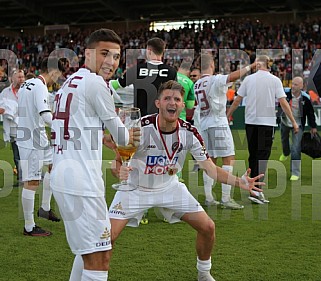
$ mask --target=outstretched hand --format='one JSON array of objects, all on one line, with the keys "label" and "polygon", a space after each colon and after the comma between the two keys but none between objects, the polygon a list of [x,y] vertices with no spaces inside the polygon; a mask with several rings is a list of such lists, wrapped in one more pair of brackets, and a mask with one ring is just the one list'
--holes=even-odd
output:
[{"label": "outstretched hand", "polygon": [[250,192],[253,190],[260,192],[263,190],[256,186],[262,186],[266,184],[263,182],[256,181],[264,176],[264,174],[261,174],[253,178],[249,177],[251,170],[249,167],[247,170],[241,178],[240,184],[240,188],[247,190]]}]

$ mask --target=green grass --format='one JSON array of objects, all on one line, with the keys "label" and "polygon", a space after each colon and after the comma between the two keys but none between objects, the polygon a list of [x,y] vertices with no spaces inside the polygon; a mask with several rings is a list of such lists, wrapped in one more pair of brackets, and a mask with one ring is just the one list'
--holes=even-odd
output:
[{"label": "green grass", "polygon": [[[320,160],[314,160],[312,174],[312,160],[304,155],[302,161],[302,182],[293,183],[289,181],[289,161],[284,164],[277,161],[271,161],[266,178],[267,185],[265,193],[270,198],[271,204],[262,206],[252,205],[247,199],[247,194],[235,188],[234,198],[245,205],[245,209],[241,211],[222,210],[216,207],[206,208],[209,215],[215,220],[217,241],[212,256],[213,267],[212,272],[217,281],[276,281],[280,280],[311,281],[319,281],[321,277],[321,238],[321,193]],[[152,280],[167,281],[188,281],[197,280],[195,247],[194,243],[196,234],[185,222],[172,225],[162,223],[151,210],[150,225],[142,225],[138,228],[126,228],[117,242],[113,256],[109,276],[109,281],[148,281]],[[0,251],[0,280],[36,281],[40,280],[53,281],[68,280],[73,258],[65,238],[63,223],[53,223],[43,220],[36,219],[37,223],[54,233],[51,237],[36,238],[22,236],[23,220],[20,199],[21,188],[11,188],[12,177],[7,173],[3,181],[4,174],[0,172],[0,208],[1,212]],[[201,173],[192,173],[188,171],[193,164],[188,161],[184,168],[184,177],[193,195],[202,203],[204,199]],[[244,172],[248,155],[243,131],[234,131],[238,163],[234,171]],[[12,165],[12,151],[0,141],[1,168],[7,161]],[[107,202],[111,202],[114,193],[110,186],[117,180],[110,175],[108,160],[106,172]],[[277,160],[281,152],[279,132],[277,132],[270,160]],[[113,159],[113,154],[105,149],[104,154],[106,159]],[[220,199],[220,188],[218,183],[213,191]],[[37,196],[36,207],[40,204]]]}]

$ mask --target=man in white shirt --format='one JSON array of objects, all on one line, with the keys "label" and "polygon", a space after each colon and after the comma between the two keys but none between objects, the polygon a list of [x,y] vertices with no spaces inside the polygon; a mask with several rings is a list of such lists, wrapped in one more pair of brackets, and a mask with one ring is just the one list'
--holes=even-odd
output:
[{"label": "man in white shirt", "polygon": [[261,190],[254,186],[264,184],[255,181],[264,175],[260,175],[252,179],[245,175],[241,178],[235,177],[214,164],[207,154],[202,138],[195,127],[179,118],[180,113],[184,107],[184,89],[177,81],[167,81],[160,86],[155,105],[159,110],[159,114],[148,115],[142,118],[142,139],[139,146],[130,163],[130,167],[120,167],[120,178],[128,180],[129,186],[133,187],[133,191],[117,191],[114,198],[109,211],[112,227],[112,238],[114,242],[126,225],[137,227],[145,211],[150,208],[157,207],[170,224],[181,220],[186,222],[197,231],[196,247],[197,256],[198,281],[215,281],[210,272],[211,268],[211,254],[215,239],[215,225],[184,184],[179,181],[177,174],[182,168],[187,154],[189,151],[199,163],[200,167],[211,177],[222,182],[238,186],[247,190]]},{"label": "man in white shirt", "polygon": [[8,87],[3,90],[0,95],[0,114],[3,114],[3,138],[5,142],[10,142],[11,144],[15,166],[17,170],[17,174],[18,186],[21,181],[21,176],[20,161],[20,157],[18,147],[16,143],[17,134],[18,110],[18,96],[17,94],[20,87],[25,80],[24,70],[14,70],[12,74],[12,84]]},{"label": "man in white shirt", "polygon": [[115,108],[111,92],[106,82],[113,75],[119,64],[121,39],[114,31],[107,29],[101,29],[95,31],[89,36],[85,53],[85,65],[67,79],[57,93],[55,97],[51,139],[53,148],[53,167],[51,175],[51,187],[65,225],[66,237],[72,252],[76,255],[70,278],[71,281],[87,280],[104,281],[108,279],[108,274],[111,245],[111,233],[110,224],[105,196],[105,187],[102,176],[102,156],[103,126],[108,129],[117,144],[125,146],[129,144],[134,144],[133,130],[128,131],[115,112]]},{"label": "man in white shirt", "polygon": [[[282,83],[279,78],[273,75],[269,71],[269,62],[270,60],[268,56],[263,55],[257,57],[257,72],[245,78],[237,92],[238,94],[230,108],[227,114],[229,118],[239,105],[243,98],[247,98],[245,110],[246,138],[247,137],[249,156],[249,168],[251,168],[251,176],[254,177],[261,173],[265,173],[267,162],[270,156],[274,135],[274,127],[276,127],[276,116],[275,101],[278,100],[284,112],[289,118],[293,126],[294,133],[298,133],[299,128],[292,114],[291,109],[286,99]],[[253,192],[248,198],[253,202],[259,204],[269,203],[262,192]]]}]

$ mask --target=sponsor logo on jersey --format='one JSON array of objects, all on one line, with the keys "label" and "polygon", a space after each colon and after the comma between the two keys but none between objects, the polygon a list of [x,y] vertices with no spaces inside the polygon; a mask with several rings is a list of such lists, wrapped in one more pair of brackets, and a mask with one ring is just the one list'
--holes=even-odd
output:
[{"label": "sponsor logo on jersey", "polygon": [[149,77],[153,76],[168,77],[168,69],[164,69],[158,70],[160,69],[154,69],[140,68],[139,71],[139,76],[146,76],[144,77],[151,76]]},{"label": "sponsor logo on jersey", "polygon": [[156,145],[148,145],[146,149],[156,148]]},{"label": "sponsor logo on jersey", "polygon": [[178,161],[178,156],[175,157],[171,160],[169,160],[167,156],[159,155],[161,156],[148,156],[146,162],[145,174],[149,174],[162,175],[166,173],[167,173],[169,167],[171,167],[177,163]]}]

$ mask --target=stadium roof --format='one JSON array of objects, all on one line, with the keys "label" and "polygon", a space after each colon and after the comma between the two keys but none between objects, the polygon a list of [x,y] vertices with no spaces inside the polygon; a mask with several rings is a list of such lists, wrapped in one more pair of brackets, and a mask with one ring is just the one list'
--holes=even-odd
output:
[{"label": "stadium roof", "polygon": [[245,0],[241,1],[237,0],[170,0],[154,1],[132,0],[54,0],[50,1],[38,0],[0,0],[0,27],[9,28],[17,28],[41,25],[64,24],[70,24],[74,25],[95,23],[99,22],[144,20],[148,21],[171,20],[185,20],[192,19],[226,17],[253,15],[260,15],[269,13],[274,14],[289,12],[290,13],[308,13],[321,11],[321,1],[317,0],[288,0],[284,1],[274,0]]}]

